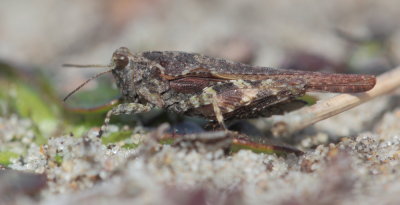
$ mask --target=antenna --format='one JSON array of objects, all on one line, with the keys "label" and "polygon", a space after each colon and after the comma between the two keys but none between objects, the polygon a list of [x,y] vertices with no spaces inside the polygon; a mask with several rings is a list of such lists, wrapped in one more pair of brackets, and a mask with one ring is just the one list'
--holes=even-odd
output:
[{"label": "antenna", "polygon": [[112,65],[103,65],[91,64],[87,65],[69,64],[64,64],[61,66],[65,67],[69,67],[86,68],[112,68],[108,70],[97,74],[94,76],[93,76],[80,85],[68,94],[63,100],[64,102],[72,95],[92,80],[93,80],[99,77],[104,74],[111,72],[113,70]]},{"label": "antenna", "polygon": [[62,64],[63,67],[69,67],[84,68],[111,68],[112,66],[113,65],[109,65],[93,64],[87,64],[83,65],[77,64]]}]

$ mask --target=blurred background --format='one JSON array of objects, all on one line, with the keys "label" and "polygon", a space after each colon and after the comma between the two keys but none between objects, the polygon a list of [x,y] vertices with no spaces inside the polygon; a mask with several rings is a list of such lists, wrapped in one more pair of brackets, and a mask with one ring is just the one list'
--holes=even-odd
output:
[{"label": "blurred background", "polygon": [[[44,0],[40,1],[22,1],[2,0],[0,4],[0,56],[1,82],[0,99],[3,114],[16,112],[25,117],[35,118],[35,110],[39,110],[37,119],[41,119],[46,112],[51,116],[58,109],[48,110],[55,104],[62,104],[60,99],[93,74],[98,73],[100,69],[61,68],[62,63],[91,64],[108,64],[113,51],[122,46],[128,47],[133,52],[153,50],[175,50],[200,53],[255,65],[283,68],[331,72],[380,74],[398,65],[400,61],[400,0],[344,0],[330,1],[308,0],[288,1],[228,0],[103,0],[81,1],[77,0],[63,1]],[[110,75],[90,83],[70,99],[70,105],[74,107],[74,99],[79,98],[88,107],[106,102],[118,95]],[[32,88],[39,93],[48,92],[44,95],[32,96],[21,91],[9,95],[4,93],[14,90],[16,82],[24,82],[29,94]],[[29,102],[42,101],[42,110],[30,107]],[[101,91],[85,95],[85,91],[96,89]],[[9,111],[4,107],[15,104],[14,108]],[[45,123],[42,127],[50,126]]]},{"label": "blurred background", "polygon": [[[125,46],[136,52],[151,50],[175,50],[202,53],[257,65],[277,67],[323,70],[333,72],[346,72],[379,73],[400,63],[400,23],[400,2],[396,0],[345,0],[329,1],[307,0],[294,1],[222,0],[133,0],[60,1],[44,0],[39,2],[29,1],[25,2],[4,0],[0,3],[0,60],[26,70],[44,69],[46,74],[50,74],[51,78],[61,95],[73,88],[86,78],[81,76],[82,70],[61,68],[61,64],[66,62],[83,63],[108,63],[112,52],[120,46]],[[84,72],[98,73],[95,69]]]}]

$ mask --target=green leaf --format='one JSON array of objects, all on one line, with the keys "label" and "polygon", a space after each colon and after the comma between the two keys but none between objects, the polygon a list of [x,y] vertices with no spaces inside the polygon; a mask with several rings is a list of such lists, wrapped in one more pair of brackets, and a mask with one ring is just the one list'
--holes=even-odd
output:
[{"label": "green leaf", "polygon": [[104,144],[115,143],[127,139],[132,135],[132,131],[118,131],[120,132],[116,132],[112,133],[106,137],[103,137],[102,139],[102,143]]},{"label": "green leaf", "polygon": [[55,131],[58,124],[58,120],[56,116],[52,107],[53,106],[51,102],[47,102],[34,90],[30,87],[26,85],[22,84],[15,84],[15,91],[16,93],[14,101],[16,110],[20,116],[32,119],[32,120],[37,126],[40,135],[47,135]]},{"label": "green leaf", "polygon": [[307,103],[307,105],[311,105],[315,104],[318,100],[316,97],[309,95],[305,95],[303,96],[295,98],[303,101]]},{"label": "green leaf", "polygon": [[13,152],[7,151],[4,151],[0,152],[0,165],[9,166],[7,165],[11,164],[11,159],[15,159],[19,157],[19,155]]},{"label": "green leaf", "polygon": [[60,166],[62,164],[63,160],[63,156],[59,154],[56,154],[54,160],[57,164],[58,165]]},{"label": "green leaf", "polygon": [[140,144],[136,144],[132,143],[133,144],[126,144],[122,146],[122,148],[129,149],[136,149],[139,145]]}]

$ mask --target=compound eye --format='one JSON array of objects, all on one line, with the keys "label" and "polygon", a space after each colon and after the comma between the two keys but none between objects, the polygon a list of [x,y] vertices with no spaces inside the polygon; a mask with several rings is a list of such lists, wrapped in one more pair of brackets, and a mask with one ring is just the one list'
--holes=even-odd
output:
[{"label": "compound eye", "polygon": [[119,54],[115,54],[113,59],[114,59],[115,66],[117,69],[121,69],[125,68],[128,64],[129,62],[129,58],[125,55]]}]

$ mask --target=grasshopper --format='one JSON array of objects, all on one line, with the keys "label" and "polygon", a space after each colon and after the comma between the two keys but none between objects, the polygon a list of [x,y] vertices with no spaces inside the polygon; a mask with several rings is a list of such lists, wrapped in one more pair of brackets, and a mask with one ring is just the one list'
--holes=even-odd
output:
[{"label": "grasshopper", "polygon": [[112,72],[121,93],[121,103],[114,107],[108,112],[98,135],[100,138],[106,129],[112,115],[140,113],[149,111],[156,107],[184,115],[199,116],[217,122],[224,128],[224,121],[236,119],[242,119],[262,117],[268,117],[275,114],[280,114],[296,107],[297,98],[309,91],[347,93],[365,92],[373,88],[376,82],[375,76],[371,75],[343,74],[332,74],[315,72],[275,69],[267,67],[254,66],[211,57],[199,54],[173,51],[152,51],[137,53],[131,53],[128,48],[122,47],[114,51],[110,64],[106,66],[92,65],[76,65],[68,64],[64,66],[85,67],[106,67],[110,69],[89,79],[66,96],[64,101],[88,82],[106,73]]}]

